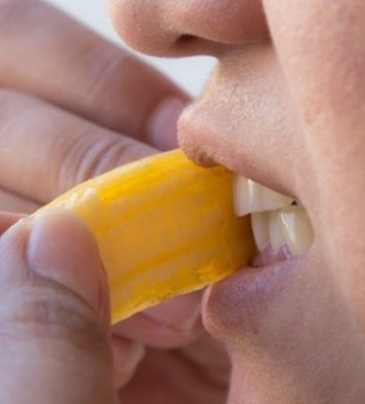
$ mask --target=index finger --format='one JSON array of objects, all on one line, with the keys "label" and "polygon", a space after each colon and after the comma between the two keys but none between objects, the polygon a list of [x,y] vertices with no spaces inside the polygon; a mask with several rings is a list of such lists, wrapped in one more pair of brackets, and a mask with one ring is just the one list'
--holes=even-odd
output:
[{"label": "index finger", "polygon": [[51,102],[107,128],[139,139],[159,148],[166,149],[177,145],[174,129],[177,117],[188,100],[188,96],[164,76],[126,51],[99,36],[55,8],[38,0],[0,1],[0,81],[2,86],[37,96]]}]

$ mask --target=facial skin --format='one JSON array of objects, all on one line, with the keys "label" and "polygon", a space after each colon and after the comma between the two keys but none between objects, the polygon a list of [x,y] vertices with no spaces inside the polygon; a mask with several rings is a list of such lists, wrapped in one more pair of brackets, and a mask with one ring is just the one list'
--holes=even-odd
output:
[{"label": "facial skin", "polygon": [[365,109],[365,4],[359,0],[299,0],[295,2],[242,0],[110,0],[112,18],[117,31],[128,44],[143,52],[166,56],[210,54],[218,58],[219,63],[202,96],[183,114],[179,124],[181,146],[192,159],[201,164],[219,163],[258,182],[294,197],[304,205],[312,222],[316,239],[308,253],[268,280],[254,286],[262,291],[253,298],[235,276],[208,290],[204,300],[203,314],[206,329],[226,345],[233,367],[228,403],[288,404],[299,403],[363,403],[365,399],[365,244],[364,193]]}]

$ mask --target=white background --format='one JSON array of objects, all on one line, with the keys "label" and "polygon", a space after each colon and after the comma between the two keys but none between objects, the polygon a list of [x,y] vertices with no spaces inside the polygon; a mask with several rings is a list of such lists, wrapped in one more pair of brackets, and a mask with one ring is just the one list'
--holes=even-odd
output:
[{"label": "white background", "polygon": [[[176,82],[193,95],[198,95],[203,87],[205,79],[215,63],[211,58],[203,57],[188,58],[171,60],[171,59],[150,58],[144,58],[152,64],[164,72]],[[121,44],[121,42],[112,29],[107,13],[106,0],[44,0],[63,9],[78,19],[94,29],[107,38],[117,43]]]}]

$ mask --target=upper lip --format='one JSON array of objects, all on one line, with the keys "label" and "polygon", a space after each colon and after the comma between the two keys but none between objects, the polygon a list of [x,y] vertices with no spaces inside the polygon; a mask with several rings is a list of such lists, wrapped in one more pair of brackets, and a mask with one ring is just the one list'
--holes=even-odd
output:
[{"label": "upper lip", "polygon": [[199,165],[210,166],[217,164],[225,167],[234,173],[242,175],[270,188],[279,192],[292,196],[279,184],[267,176],[265,171],[256,161],[255,156],[250,152],[249,147],[244,147],[241,136],[242,129],[237,127],[229,113],[226,113],[224,106],[219,105],[220,111],[217,112],[217,107],[211,104],[211,100],[202,99],[193,103],[184,111],[179,120],[178,127],[181,147],[190,158]]},{"label": "upper lip", "polygon": [[221,57],[201,97],[183,112],[178,123],[179,138],[181,147],[191,159],[199,164],[206,165],[217,163],[236,173],[249,178],[276,191],[295,197],[301,195],[293,195],[297,192],[294,169],[288,172],[285,165],[277,163],[277,153],[285,149],[294,149],[299,146],[290,134],[297,128],[287,116],[294,113],[290,108],[290,90],[286,87],[282,70],[278,63],[275,53],[268,44],[253,45],[232,49]]},{"label": "upper lip", "polygon": [[[211,113],[211,109],[204,100],[194,103],[184,111],[178,123],[181,145],[184,150],[196,163],[208,166],[214,163],[224,166],[230,170],[250,178],[255,174],[250,172],[249,167],[245,167],[242,163],[245,159],[240,150],[232,145],[232,139],[226,138],[225,134],[229,132],[227,125],[223,135],[219,124],[224,118],[224,114],[219,115]],[[207,114],[209,114],[209,118],[205,119]]]},{"label": "upper lip", "polygon": [[232,100],[227,100],[227,94],[219,93],[219,85],[207,87],[203,97],[192,104],[181,116],[179,122],[179,135],[182,148],[192,160],[199,164],[206,165],[219,164],[234,172],[281,193],[297,199],[296,196],[282,189],[275,181],[275,176],[271,174],[267,167],[263,167],[263,162],[257,154],[258,149],[250,143],[250,134],[244,133],[245,124],[244,117],[240,119],[239,112],[234,111],[234,105],[231,109]]}]

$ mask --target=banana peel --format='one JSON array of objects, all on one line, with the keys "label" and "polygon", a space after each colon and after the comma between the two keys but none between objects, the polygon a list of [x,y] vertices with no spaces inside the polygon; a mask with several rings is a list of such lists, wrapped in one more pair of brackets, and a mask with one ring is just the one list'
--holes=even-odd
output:
[{"label": "banana peel", "polygon": [[96,238],[108,277],[111,296],[111,308],[112,324],[122,320],[148,307],[159,303],[171,297],[197,290],[223,279],[248,262],[254,251],[254,242],[248,217],[238,217],[234,214],[232,188],[233,174],[223,167],[203,168],[194,164],[178,149],[131,163],[80,184],[41,209],[38,213],[53,208],[67,208],[78,214],[89,226]]}]

